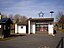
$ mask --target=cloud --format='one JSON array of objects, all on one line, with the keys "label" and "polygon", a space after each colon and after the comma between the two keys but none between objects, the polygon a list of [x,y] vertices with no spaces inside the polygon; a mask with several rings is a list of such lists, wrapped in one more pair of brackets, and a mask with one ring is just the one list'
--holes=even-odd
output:
[{"label": "cloud", "polygon": [[[31,17],[38,17],[38,14],[41,10],[44,14],[44,17],[50,17],[50,13],[49,13],[52,9],[54,11],[54,15],[56,15],[57,11],[61,11],[59,10],[63,11],[64,10],[64,6],[62,5],[64,5],[63,0],[54,0],[50,1],[52,0],[13,0],[15,1],[11,0],[5,0],[7,1],[3,0],[2,0],[0,4],[2,4],[0,6],[2,7],[0,8],[2,12],[9,14],[19,14]],[[61,1],[63,2],[61,3],[60,1]]]}]

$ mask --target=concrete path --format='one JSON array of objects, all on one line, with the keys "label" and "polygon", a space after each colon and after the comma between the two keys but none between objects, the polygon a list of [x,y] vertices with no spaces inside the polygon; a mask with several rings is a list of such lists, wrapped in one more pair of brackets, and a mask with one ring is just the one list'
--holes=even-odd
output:
[{"label": "concrete path", "polygon": [[34,34],[22,36],[16,37],[9,40],[4,41],[0,41],[0,48],[47,48],[45,47],[50,48],[56,48],[56,47],[58,43],[62,36],[63,37],[64,37],[64,33],[58,32],[57,32],[56,36],[51,36],[47,34]]}]

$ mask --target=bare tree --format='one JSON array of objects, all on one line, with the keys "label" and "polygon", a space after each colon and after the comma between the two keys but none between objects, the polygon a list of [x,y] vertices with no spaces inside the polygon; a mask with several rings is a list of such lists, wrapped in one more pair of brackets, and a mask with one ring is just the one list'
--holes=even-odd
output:
[{"label": "bare tree", "polygon": [[19,16],[21,15],[17,14],[14,16],[14,23],[18,23],[19,21]]},{"label": "bare tree", "polygon": [[14,22],[17,23],[22,24],[27,23],[27,17],[26,16],[22,16],[18,14],[17,13],[14,17]]},{"label": "bare tree", "polygon": [[8,18],[11,18],[9,19],[13,20],[13,15],[11,14],[9,14]]},{"label": "bare tree", "polygon": [[2,18],[7,18],[7,15],[3,15],[2,13]]},{"label": "bare tree", "polygon": [[58,13],[56,17],[56,18],[57,23],[63,15],[63,12],[58,12]]},{"label": "bare tree", "polygon": [[63,30],[64,27],[64,16],[63,12],[59,12],[57,16],[56,15],[56,19],[58,23],[59,26],[60,24]]},{"label": "bare tree", "polygon": [[25,16],[20,16],[19,21],[19,23],[24,24],[28,23],[27,22],[27,17]]}]

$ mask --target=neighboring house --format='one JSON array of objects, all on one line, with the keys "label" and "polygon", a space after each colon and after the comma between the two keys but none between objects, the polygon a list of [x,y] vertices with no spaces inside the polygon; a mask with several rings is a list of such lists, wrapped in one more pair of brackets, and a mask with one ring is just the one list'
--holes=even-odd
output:
[{"label": "neighboring house", "polygon": [[41,32],[47,32],[45,33],[53,34],[53,26],[54,18],[31,18],[29,19],[28,20],[28,34],[33,33],[33,34]]},{"label": "neighboring house", "polygon": [[26,28],[27,24],[23,23],[19,23],[15,24],[15,34],[26,34],[27,30],[26,32],[27,29]]},{"label": "neighboring house", "polygon": [[10,36],[10,24],[12,24],[12,20],[11,22],[10,18],[2,18],[1,16],[1,12],[0,14],[0,38],[4,38]]},{"label": "neighboring house", "polygon": [[8,18],[4,18],[0,19],[0,38],[4,38],[9,36],[10,34],[10,24],[12,24],[12,21]]}]

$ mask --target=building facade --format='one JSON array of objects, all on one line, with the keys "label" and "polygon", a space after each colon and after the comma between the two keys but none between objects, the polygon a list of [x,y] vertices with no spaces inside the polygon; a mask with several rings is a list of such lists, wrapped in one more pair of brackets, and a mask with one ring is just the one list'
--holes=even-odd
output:
[{"label": "building facade", "polygon": [[26,24],[15,24],[15,34],[26,34]]},{"label": "building facade", "polygon": [[54,24],[53,26],[54,18],[30,18],[29,17],[28,22],[27,24],[15,24],[15,33],[24,34],[29,33],[27,34],[31,34],[44,33],[53,34],[53,30]]},{"label": "building facade", "polygon": [[[41,32],[45,32],[50,34],[50,32],[54,33],[53,32],[53,27],[54,18],[32,18],[34,19],[31,18],[29,19],[28,20],[28,34],[33,33],[33,34]],[[51,31],[51,30],[52,30],[52,31]]]}]

